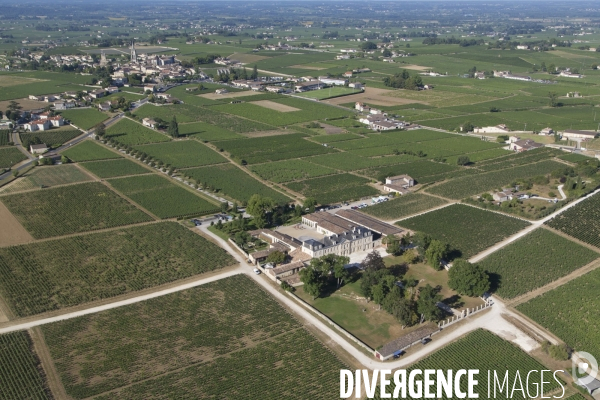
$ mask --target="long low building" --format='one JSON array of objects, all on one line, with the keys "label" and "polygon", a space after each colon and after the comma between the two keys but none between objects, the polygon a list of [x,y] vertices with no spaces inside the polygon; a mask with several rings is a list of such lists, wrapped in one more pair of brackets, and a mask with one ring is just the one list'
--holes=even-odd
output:
[{"label": "long low building", "polygon": [[368,229],[384,236],[395,235],[402,234],[403,230],[393,225],[388,224],[375,218],[354,210],[348,210],[344,209],[338,211],[335,215],[350,222],[355,225],[366,227]]},{"label": "long low building", "polygon": [[348,221],[330,213],[322,211],[309,214],[302,217],[302,223],[317,230],[317,232],[328,236],[336,234],[341,234],[351,229],[355,224],[351,223]]}]

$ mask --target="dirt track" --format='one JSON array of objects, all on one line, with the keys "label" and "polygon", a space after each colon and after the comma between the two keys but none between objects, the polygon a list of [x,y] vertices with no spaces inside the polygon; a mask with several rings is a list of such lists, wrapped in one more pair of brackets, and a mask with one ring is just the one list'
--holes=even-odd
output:
[{"label": "dirt track", "polygon": [[34,240],[33,238],[10,212],[3,203],[0,202],[0,220],[3,224],[0,224],[0,247],[31,242]]},{"label": "dirt track", "polygon": [[270,109],[281,112],[287,112],[300,111],[300,109],[282,104],[278,103],[268,100],[262,100],[258,101],[254,101],[250,103],[254,104]]},{"label": "dirt track", "polygon": [[322,101],[328,103],[337,105],[354,102],[364,102],[370,105],[392,106],[413,103],[422,103],[424,102],[397,97],[393,97],[390,95],[396,91],[393,90],[367,87],[364,92],[356,94],[339,97]]}]

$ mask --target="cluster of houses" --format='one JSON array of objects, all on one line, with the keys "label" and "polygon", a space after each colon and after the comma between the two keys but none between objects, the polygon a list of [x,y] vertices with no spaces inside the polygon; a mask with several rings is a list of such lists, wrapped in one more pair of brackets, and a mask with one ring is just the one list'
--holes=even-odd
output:
[{"label": "cluster of houses", "polygon": [[388,116],[388,114],[378,109],[369,106],[361,102],[355,102],[355,109],[359,111],[367,114],[360,117],[359,122],[369,126],[369,128],[379,131],[385,131],[399,129],[415,129],[420,126],[397,120]]},{"label": "cluster of houses", "polygon": [[42,113],[30,113],[30,117],[31,121],[24,124],[25,129],[32,132],[37,131],[45,131],[50,129],[53,127],[59,127],[65,124],[64,120],[62,116],[51,116],[51,112],[44,112]]},{"label": "cluster of houses", "polygon": [[[61,94],[37,95],[28,95],[29,99],[41,102],[52,103],[55,110],[66,110],[85,105],[85,103],[94,101],[107,95],[119,92],[119,88],[116,86],[110,86],[105,89],[100,88],[93,90],[83,90],[79,92],[71,91],[65,92]],[[104,108],[100,107],[101,111]]]}]

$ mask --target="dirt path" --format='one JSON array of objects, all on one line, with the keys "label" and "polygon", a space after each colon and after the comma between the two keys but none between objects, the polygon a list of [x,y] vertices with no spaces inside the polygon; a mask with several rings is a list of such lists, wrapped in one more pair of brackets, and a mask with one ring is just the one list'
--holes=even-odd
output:
[{"label": "dirt path", "polygon": [[111,185],[106,181],[102,181],[99,183],[101,183],[112,191],[120,197],[141,211],[145,213],[151,217],[155,220],[160,220],[160,218],[155,215],[145,208],[135,202],[120,192],[118,191]]},{"label": "dirt path", "polygon": [[40,360],[43,369],[46,375],[46,379],[50,390],[56,399],[68,399],[72,398],[68,396],[60,378],[60,377],[45,341],[44,336],[40,327],[36,327],[29,330],[30,335],[34,345],[34,349]]},{"label": "dirt path", "polygon": [[35,239],[26,230],[17,219],[1,201],[0,203],[0,247],[4,247],[12,245],[27,243],[31,242]]}]

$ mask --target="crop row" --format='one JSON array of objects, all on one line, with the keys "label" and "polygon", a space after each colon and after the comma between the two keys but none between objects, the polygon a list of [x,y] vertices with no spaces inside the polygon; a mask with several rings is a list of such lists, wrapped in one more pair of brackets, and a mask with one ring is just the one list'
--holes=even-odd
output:
[{"label": "crop row", "polygon": [[112,231],[4,248],[0,249],[0,268],[3,278],[0,284],[2,296],[16,315],[22,317],[81,304],[92,301],[116,296],[169,282],[231,265],[235,262],[224,250],[178,224],[173,222],[165,222]]},{"label": "crop row", "polygon": [[5,146],[10,142],[12,142],[11,135],[11,131],[9,130],[0,130],[0,146]]},{"label": "crop row", "polygon": [[285,185],[290,189],[299,193],[305,196],[315,198],[319,204],[328,204],[358,199],[379,194],[379,191],[372,187],[367,185],[370,180],[350,174],[339,174],[325,177],[316,178],[290,183]]},{"label": "crop row", "polygon": [[26,133],[21,133],[20,137],[24,148],[29,149],[31,144],[43,143],[51,147],[57,147],[82,134],[79,130],[71,129],[63,129],[65,130],[60,130],[44,132]]},{"label": "crop row", "polygon": [[233,139],[238,139],[243,137],[238,134],[214,125],[203,122],[193,122],[195,123],[179,124],[179,134],[191,137],[199,140],[208,141],[213,141]]},{"label": "crop row", "polygon": [[152,144],[141,146],[136,146],[136,149],[146,153],[154,158],[162,161],[166,164],[169,164],[176,168],[182,168],[207,165],[227,162],[226,158],[199,142],[194,140],[181,140],[179,141],[173,141],[168,143]]},{"label": "crop row", "polygon": [[216,206],[208,201],[156,174],[142,175],[113,179],[109,180],[110,185],[152,213],[160,218],[171,218],[205,214],[208,214],[219,210]]},{"label": "crop row", "polygon": [[486,171],[495,171],[512,167],[533,163],[544,160],[548,160],[558,154],[561,154],[561,151],[553,148],[544,147],[525,152],[509,154],[505,156],[478,162],[476,163],[477,168]]},{"label": "crop row", "polygon": [[404,174],[406,174],[410,176],[420,183],[420,178],[433,175],[452,172],[458,170],[458,167],[450,165],[444,163],[434,162],[427,160],[421,160],[413,162],[397,165],[380,167],[362,171],[361,174],[365,175],[378,180],[382,180],[382,177],[386,177]]},{"label": "crop row", "polygon": [[90,140],[86,140],[62,152],[62,154],[74,162],[89,161],[109,159],[120,158],[120,155]]},{"label": "crop row", "polygon": [[447,203],[446,201],[439,198],[420,193],[410,193],[389,201],[373,205],[363,209],[363,212],[378,218],[386,220],[398,219],[404,217],[422,212],[442,205]]},{"label": "crop row", "polygon": [[144,126],[127,118],[120,119],[120,121],[106,129],[106,136],[124,145],[136,145],[152,143],[165,142],[171,140],[167,136]]},{"label": "crop row", "polygon": [[75,183],[90,181],[91,177],[73,164],[62,164],[64,165],[45,166],[37,167],[23,176],[12,184],[0,188],[0,193],[4,194],[15,193],[26,190],[45,188],[51,187],[64,184]]},{"label": "crop row", "polygon": [[419,158],[405,154],[401,155],[394,155],[385,157],[369,158],[347,153],[348,152],[340,152],[306,158],[304,159],[312,163],[328,167],[345,171],[353,171],[383,166],[401,164],[417,160]]},{"label": "crop row", "polygon": [[20,150],[14,147],[8,147],[6,148],[0,148],[0,169],[6,169],[10,168],[14,165],[27,158]]},{"label": "crop row", "polygon": [[68,110],[61,112],[61,116],[70,121],[74,125],[82,129],[87,130],[104,121],[108,118],[108,115],[103,113],[98,110],[91,108],[87,108],[85,109],[76,109]]},{"label": "crop row", "polygon": [[256,173],[262,178],[273,182],[280,183],[296,180],[328,175],[336,173],[334,169],[328,168],[314,164],[304,160],[297,160],[289,160],[255,165],[251,167],[251,170]]},{"label": "crop row", "polygon": [[551,227],[559,230],[577,239],[600,248],[600,196],[593,195],[545,223]]},{"label": "crop row", "polygon": [[109,178],[130,175],[142,174],[151,172],[150,170],[128,159],[122,158],[121,159],[86,162],[79,164],[83,167],[95,175],[101,178]]}]

